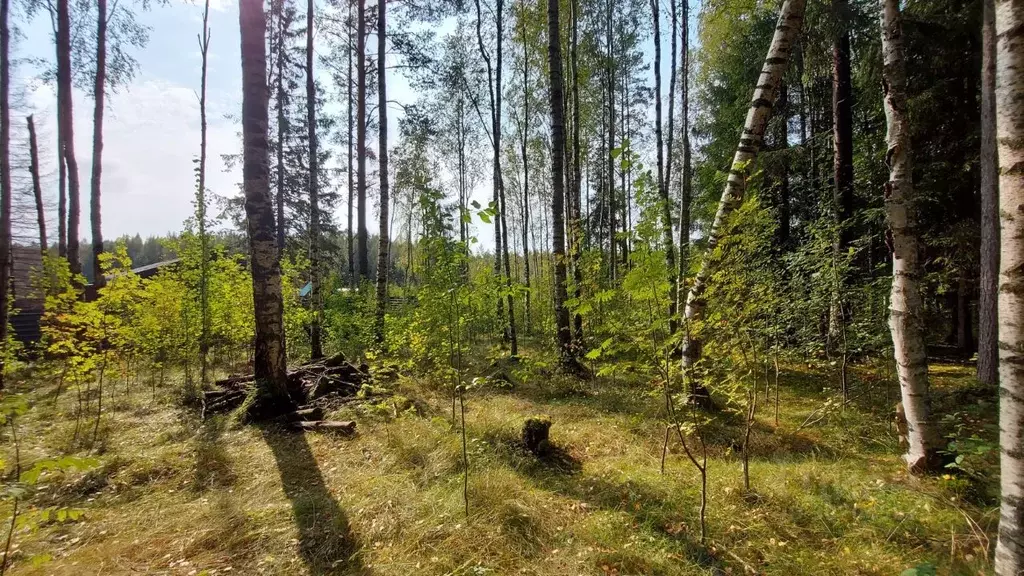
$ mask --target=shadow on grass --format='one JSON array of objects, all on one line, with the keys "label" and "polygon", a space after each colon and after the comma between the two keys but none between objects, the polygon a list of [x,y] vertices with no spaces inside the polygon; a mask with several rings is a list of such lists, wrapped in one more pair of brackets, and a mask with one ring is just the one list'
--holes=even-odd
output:
[{"label": "shadow on grass", "polygon": [[285,494],[291,503],[296,525],[299,531],[299,550],[302,558],[313,574],[362,575],[372,574],[359,557],[361,548],[352,531],[346,514],[329,491],[305,435],[301,433],[291,433],[268,427],[263,429],[263,436],[275,458]]},{"label": "shadow on grass", "polygon": [[227,416],[218,416],[204,422],[194,438],[194,449],[196,461],[192,483],[193,490],[203,491],[215,488],[226,488],[234,484],[237,476],[231,465],[231,461],[220,441],[227,423]]},{"label": "shadow on grass", "polygon": [[[564,446],[553,443],[545,454],[537,456],[529,452],[518,438],[509,431],[495,431],[484,438],[494,449],[499,459],[538,488],[577,500],[587,506],[613,512],[621,512],[630,515],[639,527],[679,547],[679,552],[689,560],[706,568],[721,569],[719,563],[709,550],[690,538],[688,531],[682,528],[679,503],[671,501],[645,483],[629,479],[619,482],[609,478],[583,475],[583,461]],[[600,563],[617,566],[630,573],[648,573],[651,568],[645,565],[645,560],[628,554],[612,553],[603,555]]]},{"label": "shadow on grass", "polygon": [[513,396],[539,404],[577,408],[609,414],[630,416],[643,415],[651,415],[660,407],[650,402],[649,398],[638,391],[643,389],[629,381],[608,382],[602,379],[582,380],[570,377],[554,376],[542,381],[539,377],[515,378],[513,386],[508,389],[496,389],[493,394],[504,394]]}]

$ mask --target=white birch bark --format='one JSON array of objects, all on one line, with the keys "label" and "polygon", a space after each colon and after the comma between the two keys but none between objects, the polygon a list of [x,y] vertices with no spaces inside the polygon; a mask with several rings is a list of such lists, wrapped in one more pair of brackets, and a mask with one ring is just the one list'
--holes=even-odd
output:
[{"label": "white birch bark", "polygon": [[887,142],[886,163],[890,171],[889,181],[885,184],[885,208],[889,230],[888,238],[893,258],[893,275],[890,302],[890,325],[903,406],[908,426],[908,451],[905,458],[911,472],[918,473],[932,470],[939,465],[937,456],[939,437],[930,417],[926,352],[924,344],[922,306],[918,283],[921,273],[918,257],[919,247],[915,223],[911,149],[906,91],[906,75],[899,4],[899,0],[881,0],[884,105],[887,123]]},{"label": "white birch bark", "polygon": [[[706,303],[703,297],[707,287],[707,281],[713,272],[715,263],[710,257],[722,238],[727,218],[743,201],[747,177],[751,173],[754,161],[763,143],[764,134],[795,44],[801,32],[807,0],[784,0],[775,32],[756,86],[740,140],[709,236],[707,255],[704,259],[686,299],[685,322],[687,333],[683,353],[684,374],[689,375],[692,367],[700,357],[701,347],[699,336],[689,331],[702,319]],[[691,383],[688,388],[690,393],[704,394],[702,388]]]},{"label": "white birch bark", "polygon": [[996,130],[999,166],[999,216],[1001,224],[998,317],[1000,398],[1001,504],[998,540],[995,556],[995,573],[1000,576],[1024,574],[1024,428],[1024,0],[995,0],[996,53]]}]

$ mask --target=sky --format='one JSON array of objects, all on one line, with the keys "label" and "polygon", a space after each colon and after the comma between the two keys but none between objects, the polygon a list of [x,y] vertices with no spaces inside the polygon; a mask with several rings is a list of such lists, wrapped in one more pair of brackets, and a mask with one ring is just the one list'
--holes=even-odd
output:
[{"label": "sky", "polygon": [[[147,12],[136,11],[138,21],[150,28],[147,46],[132,51],[140,66],[134,81],[108,96],[105,116],[102,188],[103,234],[106,239],[138,234],[144,237],[178,231],[193,211],[194,161],[198,156],[200,136],[198,95],[201,59],[198,43],[203,11],[202,0],[168,0],[167,5],[155,5]],[[237,0],[211,0],[208,96],[208,151],[207,186],[214,195],[235,196],[241,179],[240,167],[228,168],[220,156],[241,151],[240,126],[235,120],[241,109],[241,75]],[[51,238],[56,237],[56,100],[53,87],[39,81],[39,70],[23,62],[14,72],[14,82],[27,90],[27,104],[13,115],[15,142],[20,142],[18,131],[26,132],[22,116],[34,112],[39,133],[44,189]],[[83,206],[80,237],[90,238],[88,202],[92,150],[93,102],[89,95],[76,89],[73,100],[76,156],[78,160]],[[19,23],[21,34],[14,46],[15,58],[53,60],[53,34],[48,12],[41,10],[32,21]],[[389,141],[392,146],[398,141],[398,125],[404,105],[413,103],[418,97],[401,74],[388,73],[389,119]],[[486,205],[490,191],[487,181],[470,195]],[[335,222],[345,222],[347,193],[335,208]],[[663,92],[668,90],[668,56],[663,58]],[[480,234],[481,248],[494,245],[488,234]],[[369,233],[377,232],[376,216],[368,217]],[[376,50],[376,40],[372,36],[367,43],[368,54]],[[367,146],[376,148],[376,134],[369,134]],[[668,36],[665,32],[663,52],[668,53]],[[323,85],[332,83],[324,71]],[[317,51],[327,50],[317,42]],[[653,53],[653,43],[644,50]],[[396,64],[389,55],[389,66]]]},{"label": "sky", "polygon": [[[137,12],[138,20],[150,28],[148,45],[132,52],[140,66],[134,81],[109,96],[105,114],[102,183],[103,235],[107,239],[140,233],[143,237],[177,231],[191,214],[195,189],[194,162],[199,153],[200,128],[198,95],[201,59],[198,44],[203,4],[174,0],[168,6],[154,6],[149,12]],[[235,121],[241,110],[241,75],[237,0],[212,0],[210,19],[211,39],[208,67],[208,188],[214,195],[236,196],[241,178],[241,167],[228,168],[220,156],[240,152],[240,124]],[[39,133],[50,234],[56,236],[56,101],[54,87],[38,81],[38,69],[23,63],[14,76],[27,91],[27,113],[34,113]],[[92,157],[93,100],[90,95],[76,89],[73,100],[76,156],[78,161],[83,205],[81,236],[89,239],[88,195]],[[16,42],[15,57],[53,59],[52,29],[48,13],[42,11],[31,21],[21,26],[22,37]],[[415,100],[405,81],[396,74],[389,79],[389,97],[401,103]],[[396,105],[388,109],[390,142],[397,142],[397,125],[403,109]],[[336,208],[335,220],[344,221],[347,195]],[[26,129],[17,112],[12,120],[15,130]],[[375,39],[368,41],[368,53],[375,51]],[[372,221],[368,227],[373,234],[377,228]],[[368,146],[374,146],[375,135],[370,136]]]}]

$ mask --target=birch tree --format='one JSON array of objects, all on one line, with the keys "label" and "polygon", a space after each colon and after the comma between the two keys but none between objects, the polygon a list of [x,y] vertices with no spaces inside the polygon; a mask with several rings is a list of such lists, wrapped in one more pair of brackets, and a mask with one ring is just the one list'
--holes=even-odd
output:
[{"label": "birch tree", "polygon": [[919,243],[917,235],[909,122],[907,111],[906,74],[899,0],[882,0],[882,37],[884,105],[887,123],[887,149],[885,158],[890,174],[885,187],[885,206],[893,263],[889,324],[892,337],[903,406],[908,426],[908,451],[905,457],[910,472],[918,473],[933,470],[940,464],[938,456],[940,438],[930,416],[927,365],[923,328],[923,312],[919,284],[922,270],[918,261]]},{"label": "birch tree", "polygon": [[1024,219],[1019,217],[1024,209],[1024,79],[1024,3],[1020,0],[995,0],[996,65],[995,103],[999,172],[999,214],[1001,225],[1000,271],[998,305],[1000,403],[1000,448],[1001,503],[998,540],[995,555],[995,573],[999,576],[1019,575],[1024,571],[1024,453],[1021,448],[1024,435]]},{"label": "birch tree", "polygon": [[268,96],[266,81],[265,17],[261,0],[239,0],[242,76],[243,183],[252,276],[255,324],[254,376],[267,408],[273,410],[274,404],[282,409],[289,404],[283,317],[283,303],[279,254],[275,236],[274,211],[269,185]]},{"label": "birch tree", "polygon": [[728,217],[743,201],[747,178],[753,169],[752,165],[763,143],[765,131],[795,44],[800,35],[806,7],[806,0],[784,0],[778,21],[764,64],[755,88],[742,133],[708,238],[708,250],[686,299],[685,315],[686,333],[683,350],[683,364],[684,374],[688,379],[688,392],[698,401],[707,401],[707,391],[692,378],[692,369],[701,356],[701,341],[693,326],[702,320],[706,304],[704,297],[708,280],[714,271],[715,263],[711,256],[723,237]]}]

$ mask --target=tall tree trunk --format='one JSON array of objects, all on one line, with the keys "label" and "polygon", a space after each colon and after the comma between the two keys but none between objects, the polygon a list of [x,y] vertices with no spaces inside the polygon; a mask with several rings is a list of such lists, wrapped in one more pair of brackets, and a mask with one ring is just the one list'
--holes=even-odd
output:
[{"label": "tall tree trunk", "polygon": [[891,173],[885,188],[885,204],[893,261],[893,277],[890,301],[891,312],[889,324],[891,330],[904,410],[907,422],[909,447],[905,458],[911,472],[918,473],[933,470],[940,465],[938,454],[940,438],[930,416],[927,367],[923,330],[923,310],[918,283],[922,272],[918,261],[919,243],[913,209],[915,194],[913,184],[909,124],[907,116],[906,77],[899,0],[882,0],[882,34],[884,102],[887,122],[887,141],[886,162]]},{"label": "tall tree trunk", "polygon": [[356,139],[358,208],[357,213],[357,247],[358,269],[360,279],[368,279],[369,270],[368,251],[368,235],[366,225],[366,90],[367,85],[365,56],[366,20],[364,0],[356,0],[358,5],[357,14],[356,61],[357,71],[357,132]]},{"label": "tall tree trunk", "polygon": [[979,326],[977,375],[980,383],[994,387],[998,382],[998,325],[997,302],[999,260],[998,165],[996,130],[995,90],[996,80],[996,48],[994,0],[983,0],[981,95],[981,140],[980,163],[981,168],[980,267],[978,312]]},{"label": "tall tree trunk", "polygon": [[853,185],[852,94],[850,40],[847,21],[849,17],[849,7],[848,0],[832,0],[833,13],[840,28],[833,42],[833,89],[832,106],[833,110],[834,186],[834,194],[837,224],[839,226],[838,251],[844,251],[848,248],[851,236],[849,219],[853,216]]},{"label": "tall tree trunk", "polygon": [[504,182],[501,174],[500,153],[500,144],[502,105],[503,29],[503,0],[497,0],[496,7],[497,35],[495,78],[495,94],[496,106],[494,110],[494,121],[495,173],[500,205],[501,243],[503,258],[507,306],[508,310],[508,324],[511,356],[515,358],[518,354],[518,343],[514,302],[510,264],[510,252],[508,236],[507,211]]},{"label": "tall tree trunk", "polygon": [[74,145],[71,57],[71,29],[69,0],[57,0],[57,76],[62,142],[62,151],[68,182],[68,207],[67,254],[70,270],[75,274],[81,273],[81,266],[79,245],[80,197],[80,181]]},{"label": "tall tree trunk", "polygon": [[350,287],[357,285],[355,273],[355,255],[353,229],[353,217],[355,194],[354,182],[353,159],[354,132],[355,128],[353,120],[353,44],[352,37],[354,33],[352,18],[352,5],[351,0],[348,4],[348,23],[349,27],[348,48],[347,101],[347,168],[348,190],[347,225],[347,252],[349,279]]},{"label": "tall tree trunk", "polygon": [[780,88],[777,110],[779,116],[776,133],[774,138],[776,147],[781,156],[778,165],[778,172],[775,179],[775,185],[778,193],[777,206],[779,223],[777,233],[777,243],[780,250],[785,250],[789,242],[790,232],[791,206],[790,208],[789,166],[786,156],[789,145],[788,138],[789,101],[787,84],[783,82]]},{"label": "tall tree trunk", "polygon": [[39,239],[41,252],[44,258],[48,253],[48,245],[45,214],[45,207],[43,201],[38,152],[38,146],[33,115],[28,115],[27,120],[29,135],[30,159],[30,173],[32,181],[33,194],[36,210]]},{"label": "tall tree trunk", "polygon": [[701,341],[695,325],[702,321],[706,302],[704,298],[708,280],[714,271],[717,262],[710,257],[724,236],[727,217],[743,202],[747,177],[753,169],[753,163],[763,143],[766,126],[778,94],[793,46],[799,37],[806,6],[806,0],[784,0],[778,21],[763,67],[756,85],[744,127],[709,235],[707,252],[687,297],[685,310],[686,334],[683,352],[683,370],[688,386],[688,391],[699,403],[707,400],[707,390],[692,377],[693,369],[701,354]]},{"label": "tall tree trunk", "polygon": [[[832,84],[833,142],[833,190],[835,222],[837,232],[834,241],[834,262],[838,264],[849,247],[852,238],[851,221],[853,214],[853,177],[852,106],[852,88],[850,54],[850,40],[848,28],[849,10],[848,0],[832,0],[833,17],[838,27],[833,43]],[[842,296],[846,280],[837,271],[829,311],[829,342],[840,342],[840,334],[846,321]]]},{"label": "tall tree trunk", "polygon": [[63,152],[63,111],[60,104],[63,100],[60,87],[58,84],[58,103],[57,112],[58,136],[57,140],[58,152],[58,235],[58,256],[67,259],[67,172]]},{"label": "tall tree trunk", "polygon": [[[527,26],[524,21],[521,26],[523,51],[523,74],[524,82],[523,87],[524,109],[523,132],[521,146],[521,151],[523,167],[523,241],[525,282],[526,286],[525,295],[524,330],[529,335],[531,328],[531,277],[529,243],[528,237],[529,227],[529,211],[530,207],[528,145],[530,130],[530,113],[529,100],[530,94],[529,51],[529,43],[527,35]],[[523,9],[525,12],[526,6],[524,1]],[[460,169],[462,159],[460,155]]]},{"label": "tall tree trunk", "polygon": [[284,209],[285,205],[285,182],[286,172],[284,158],[284,152],[287,135],[287,122],[285,111],[287,97],[284,85],[284,57],[285,33],[284,28],[283,5],[284,0],[276,0],[272,5],[275,12],[277,26],[276,41],[276,66],[277,70],[276,79],[277,131],[276,164],[276,239],[278,251],[284,253],[287,234],[287,229]]},{"label": "tall tree trunk", "polygon": [[269,185],[268,98],[266,81],[265,22],[262,0],[239,0],[242,74],[243,179],[252,275],[255,322],[254,374],[261,393],[269,403],[283,406],[290,404],[287,376],[280,261],[275,235],[274,215]]},{"label": "tall tree trunk", "polygon": [[969,281],[962,271],[957,280],[958,284],[957,295],[957,346],[963,356],[970,356],[973,352],[973,338],[971,316],[970,312]]},{"label": "tall tree trunk", "polygon": [[677,295],[677,307],[684,304],[683,299],[685,279],[688,268],[691,221],[690,208],[692,195],[691,158],[691,148],[689,132],[689,113],[690,109],[689,78],[689,51],[688,24],[690,11],[689,6],[689,0],[683,0],[681,33],[682,39],[682,46],[681,67],[682,71],[681,118],[681,132],[683,143],[683,162],[681,180],[681,189],[679,228],[680,232],[679,243],[679,269]]},{"label": "tall tree trunk", "polygon": [[508,297],[509,324],[505,325],[504,306],[500,295],[497,302],[497,316],[502,327],[503,338],[511,343],[511,351],[513,356],[517,355],[517,344],[515,336],[514,311],[507,261],[507,236],[504,223],[505,218],[504,193],[500,165],[501,72],[502,28],[502,0],[498,0],[496,7],[497,41],[496,63],[493,65],[484,45],[482,29],[483,17],[479,0],[473,0],[476,11],[476,34],[479,51],[486,65],[491,121],[490,135],[492,147],[492,200],[499,213],[494,219],[495,233],[495,251],[494,274],[501,281],[503,262],[505,263],[505,281]]},{"label": "tall tree trunk", "polygon": [[613,0],[607,0],[607,24],[606,40],[607,44],[606,67],[608,98],[608,123],[607,168],[609,231],[610,256],[609,263],[609,272],[612,283],[616,283],[618,266],[616,241],[616,210],[614,176],[614,156],[612,152],[616,148],[615,141],[615,104],[614,100],[615,82],[615,60],[613,22]]},{"label": "tall tree trunk", "polygon": [[386,69],[386,0],[378,0],[377,47],[378,113],[379,168],[380,186],[379,233],[376,287],[375,342],[381,346],[384,342],[384,322],[387,303],[389,256],[389,223],[388,218],[389,206],[388,159]]},{"label": "tall tree trunk", "polygon": [[[672,204],[669,198],[668,177],[666,166],[662,129],[660,19],[659,0],[651,0],[650,4],[652,13],[654,41],[654,73],[655,129],[658,195],[661,206],[660,210],[667,271],[669,284],[669,334],[674,334],[677,328],[676,314],[677,310],[676,286],[677,278],[671,209]],[[672,54],[673,68],[670,93],[674,91],[675,31],[675,0],[671,0],[673,4],[672,13]],[[671,145],[671,118],[669,142]],[[670,105],[670,117],[673,111]],[[667,152],[671,158],[671,149]]]},{"label": "tall tree trunk", "polygon": [[5,354],[0,355],[0,390],[4,389],[6,368],[4,360],[7,354],[8,321],[9,309],[8,305],[12,263],[11,259],[12,227],[11,218],[12,194],[10,153],[10,0],[0,0],[0,346]]},{"label": "tall tree trunk", "polygon": [[102,231],[101,200],[101,186],[103,139],[103,124],[105,100],[106,68],[106,48],[108,15],[106,0],[97,0],[97,23],[96,66],[94,82],[94,108],[93,147],[91,173],[91,190],[90,205],[94,285],[101,288],[105,283],[100,256],[104,251]]},{"label": "tall tree trunk", "polygon": [[[581,170],[580,147],[580,107],[578,53],[578,36],[579,0],[571,0],[571,50],[573,117],[573,170],[571,195],[572,199],[571,219],[573,244],[570,248],[572,261],[575,292],[574,296],[578,302],[582,297],[582,287],[583,281],[580,260],[583,231],[581,216]],[[582,350],[584,337],[583,328],[583,315],[575,314],[573,318],[573,328],[574,344],[577,351]]]},{"label": "tall tree trunk", "polygon": [[309,236],[310,297],[312,316],[310,324],[310,336],[311,358],[319,358],[323,356],[321,332],[321,318],[322,314],[321,291],[320,248],[321,244],[318,175],[318,143],[316,129],[316,93],[313,72],[314,50],[313,39],[315,0],[308,0],[306,19],[306,81],[307,113],[307,133],[309,152],[309,171],[308,180],[310,209]]},{"label": "tall tree trunk", "polygon": [[1024,570],[1024,453],[1021,446],[1024,433],[1024,219],[1019,218],[1024,208],[1024,77],[1024,4],[1020,0],[995,0],[996,62],[995,106],[1000,173],[999,178],[999,212],[1001,224],[1000,272],[998,302],[1000,402],[1000,448],[1001,504],[998,541],[995,554],[995,573],[999,576],[1018,575]]},{"label": "tall tree trunk", "polygon": [[200,246],[200,301],[201,323],[200,346],[201,384],[207,383],[210,324],[208,289],[209,279],[209,240],[206,228],[206,212],[207,208],[206,191],[207,126],[206,103],[208,60],[210,37],[208,22],[209,18],[210,1],[206,0],[204,4],[203,26],[199,41],[201,52],[201,70],[200,109],[201,131],[200,154],[198,166],[198,183],[196,195],[196,216]]},{"label": "tall tree trunk", "polygon": [[564,206],[564,168],[563,164],[565,144],[563,98],[564,86],[560,40],[559,7],[559,0],[548,0],[548,54],[550,86],[549,90],[552,126],[551,130],[552,146],[551,158],[552,174],[552,249],[554,256],[554,301],[556,325],[556,336],[562,365],[571,365],[575,361],[571,338],[569,312],[566,306],[567,295],[566,286]]}]

